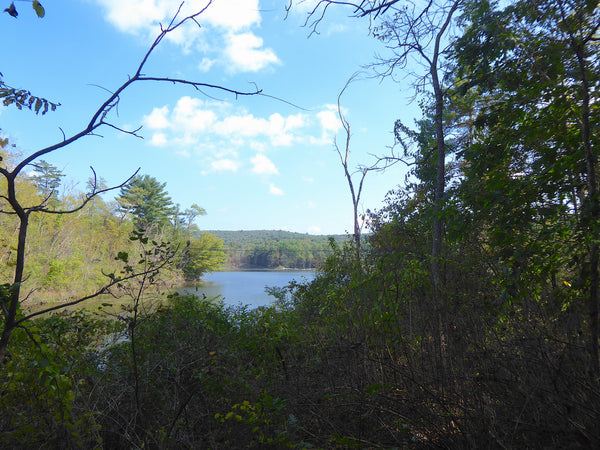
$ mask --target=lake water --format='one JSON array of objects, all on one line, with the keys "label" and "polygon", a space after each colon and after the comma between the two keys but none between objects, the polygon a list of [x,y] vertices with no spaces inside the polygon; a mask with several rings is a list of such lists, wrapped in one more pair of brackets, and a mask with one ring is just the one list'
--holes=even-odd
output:
[{"label": "lake water", "polygon": [[227,305],[248,305],[253,308],[270,304],[276,299],[267,293],[264,287],[285,287],[293,280],[300,282],[313,280],[316,274],[312,271],[295,271],[291,270],[273,271],[250,271],[215,272],[207,274],[203,277],[203,282],[186,286],[180,289],[179,293],[190,293],[201,297],[204,293],[208,298],[220,296]]}]

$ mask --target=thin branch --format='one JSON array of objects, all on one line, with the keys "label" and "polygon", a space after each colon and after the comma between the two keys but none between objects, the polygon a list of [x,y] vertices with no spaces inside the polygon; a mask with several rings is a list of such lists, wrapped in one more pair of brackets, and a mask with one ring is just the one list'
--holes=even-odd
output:
[{"label": "thin branch", "polygon": [[182,19],[178,23],[176,20],[184,3],[181,3],[177,12],[173,17],[168,27],[162,28],[160,33],[142,59],[136,70],[135,74],[114,91],[111,94],[92,116],[88,124],[84,129],[67,139],[63,139],[63,141],[35,152],[18,164],[10,174],[14,177],[28,164],[40,157],[46,154],[69,145],[87,135],[92,135],[97,128],[103,125],[107,125],[117,129],[121,130],[105,120],[108,113],[119,104],[120,94],[124,91],[132,84],[138,81],[146,81],[169,82],[175,84],[181,84],[191,86],[198,90],[202,87],[224,91],[228,93],[233,94],[237,97],[255,95],[261,94],[261,90],[257,88],[252,91],[244,91],[227,88],[223,86],[207,83],[167,77],[151,77],[143,75],[142,71],[146,63],[153,52],[165,36],[181,26],[188,21],[196,21],[195,18],[202,14],[212,4],[211,0],[199,11]]},{"label": "thin branch", "polygon": [[261,94],[263,91],[257,88],[252,91],[242,91],[229,88],[219,85],[201,82],[196,82],[188,80],[182,79],[178,79],[166,77],[149,77],[140,75],[132,79],[132,81],[146,81],[169,82],[174,84],[178,84],[189,85],[193,87],[198,90],[201,87],[209,88],[223,91],[228,93],[233,94],[237,97],[240,96],[249,96]]},{"label": "thin branch", "polygon": [[166,265],[170,261],[166,259],[163,263],[156,267],[142,272],[136,273],[120,278],[115,278],[109,283],[94,293],[76,300],[38,311],[27,315],[15,322],[15,326],[16,326],[32,318],[54,311],[66,308],[67,307],[76,305],[85,301],[99,296],[108,292],[110,288],[125,281],[156,272]]},{"label": "thin branch", "polygon": [[[82,209],[94,198],[100,194],[121,188],[131,181],[138,173],[141,169],[139,167],[131,176],[119,185],[110,187],[96,191],[95,190],[87,196],[82,202],[82,203],[75,208],[70,210],[52,210],[40,208],[25,208],[28,210],[33,211],[37,211],[46,213],[51,214],[70,214],[78,211]],[[94,179],[95,177],[95,170],[94,172]]]}]

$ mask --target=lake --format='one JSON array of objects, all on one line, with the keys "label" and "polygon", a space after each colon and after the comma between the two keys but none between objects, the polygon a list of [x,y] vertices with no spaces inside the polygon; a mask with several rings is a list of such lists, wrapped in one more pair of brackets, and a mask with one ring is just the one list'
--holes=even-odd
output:
[{"label": "lake", "polygon": [[305,281],[311,281],[315,276],[315,272],[309,271],[282,270],[278,271],[253,270],[245,271],[231,271],[215,272],[207,274],[203,277],[203,282],[185,286],[178,291],[182,293],[188,293],[199,296],[205,295],[210,298],[219,296],[223,298],[225,305],[248,305],[252,308],[268,305],[276,299],[265,291],[265,287],[283,287],[287,285],[293,280],[300,282]]}]

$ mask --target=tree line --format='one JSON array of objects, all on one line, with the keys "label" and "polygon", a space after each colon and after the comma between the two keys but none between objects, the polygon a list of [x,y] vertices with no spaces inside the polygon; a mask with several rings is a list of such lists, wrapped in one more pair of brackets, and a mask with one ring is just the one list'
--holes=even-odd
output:
[{"label": "tree line", "polygon": [[330,238],[344,240],[345,236],[312,235],[278,230],[244,230],[236,231],[210,230],[206,232],[214,235],[223,240],[226,257],[226,267],[240,269],[258,268],[265,269],[289,268],[300,269],[317,269],[331,253]]}]

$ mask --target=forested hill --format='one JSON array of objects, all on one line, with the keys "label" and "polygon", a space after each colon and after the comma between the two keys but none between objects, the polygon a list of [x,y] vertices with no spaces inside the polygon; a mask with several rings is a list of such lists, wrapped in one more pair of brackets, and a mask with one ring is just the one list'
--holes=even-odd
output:
[{"label": "forested hill", "polygon": [[[264,268],[268,269],[281,268],[288,268],[307,269],[316,268],[331,252],[329,241],[329,235],[314,235],[278,230],[244,230],[236,231],[206,230],[224,241],[224,246],[227,257],[226,266],[230,268]],[[346,235],[332,235],[334,239],[339,242],[346,239]]]}]

